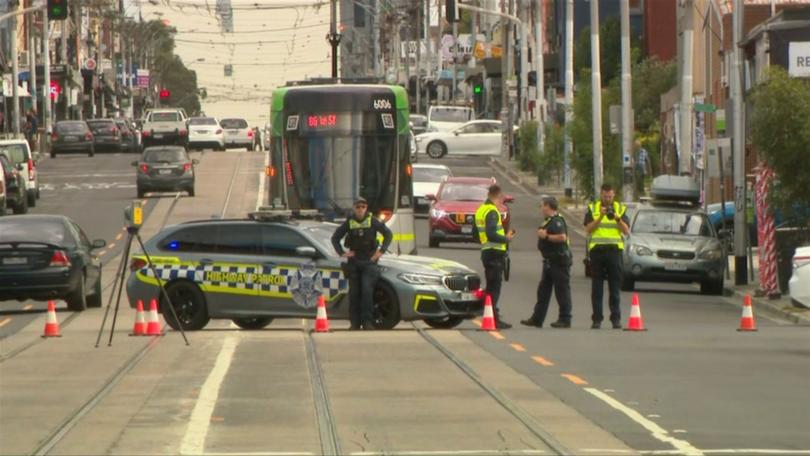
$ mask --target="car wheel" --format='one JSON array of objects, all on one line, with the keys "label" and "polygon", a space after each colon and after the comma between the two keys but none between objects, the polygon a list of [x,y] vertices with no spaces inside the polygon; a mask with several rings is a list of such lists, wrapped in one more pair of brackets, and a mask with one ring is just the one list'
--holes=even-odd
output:
[{"label": "car wheel", "polygon": [[102,285],[101,276],[100,274],[96,284],[94,287],[94,293],[86,298],[87,307],[98,308],[102,307]]},{"label": "car wheel", "polygon": [[700,288],[701,290],[701,294],[708,295],[722,295],[724,290],[723,281],[722,279],[718,280],[701,282]]},{"label": "car wheel", "polygon": [[374,291],[374,306],[373,310],[375,329],[393,329],[400,321],[400,314],[399,305],[396,293],[391,286],[384,282],[379,281]]},{"label": "car wheel", "polygon": [[28,211],[28,200],[26,195],[22,195],[19,200],[19,202],[15,206],[13,210],[14,214],[26,214]]},{"label": "car wheel", "polygon": [[461,317],[453,316],[448,316],[443,318],[435,318],[425,319],[424,322],[429,326],[435,329],[451,329],[457,326],[465,320]]},{"label": "car wheel", "polygon": [[433,141],[427,145],[426,150],[427,155],[434,159],[438,159],[444,156],[447,152],[447,147],[443,142],[439,141]]},{"label": "car wheel", "polygon": [[31,190],[27,192],[27,199],[28,207],[35,207],[36,205],[36,201],[37,197],[36,190]]},{"label": "car wheel", "polygon": [[72,311],[82,311],[86,310],[87,306],[86,285],[86,278],[83,272],[81,277],[78,289],[68,295],[65,300],[67,303],[68,309]]},{"label": "car wheel", "polygon": [[137,192],[136,190],[137,196],[139,198],[144,198],[145,194],[145,193],[141,188],[137,188]]},{"label": "car wheel", "polygon": [[192,188],[187,189],[188,196],[190,197],[194,197],[195,195],[195,191],[194,187],[190,187]]},{"label": "car wheel", "polygon": [[439,248],[440,244],[440,241],[436,238],[431,236],[430,238],[429,236],[429,247],[432,248]]},{"label": "car wheel", "polygon": [[56,153],[52,151],[50,153],[50,158],[56,158]]},{"label": "car wheel", "polygon": [[92,148],[91,148],[88,153],[88,157],[93,157],[95,153],[94,149]]},{"label": "car wheel", "polygon": [[274,319],[271,317],[253,317],[251,318],[240,318],[232,320],[236,325],[243,329],[248,330],[259,330],[264,328],[270,324]]},{"label": "car wheel", "polygon": [[634,291],[635,287],[635,281],[632,279],[626,278],[622,278],[621,285],[621,290],[627,292]]},{"label": "car wheel", "polygon": [[[175,311],[173,314],[170,309],[164,307],[165,301],[165,296],[161,296],[161,312],[168,325],[174,329],[179,331],[182,323],[182,329],[192,331],[199,330],[205,327],[210,320],[207,310],[207,306],[204,295],[196,285],[190,282],[180,281],[171,284],[166,288],[166,292]],[[176,320],[174,316],[175,312],[177,316]]]}]

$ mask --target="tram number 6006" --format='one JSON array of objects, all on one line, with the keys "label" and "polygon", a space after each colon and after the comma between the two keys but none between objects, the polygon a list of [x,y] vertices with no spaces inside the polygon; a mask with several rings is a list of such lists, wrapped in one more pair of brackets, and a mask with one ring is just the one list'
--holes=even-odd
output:
[{"label": "tram number 6006", "polygon": [[392,105],[390,101],[386,99],[375,99],[373,102],[373,108],[376,110],[388,110],[392,109]]}]

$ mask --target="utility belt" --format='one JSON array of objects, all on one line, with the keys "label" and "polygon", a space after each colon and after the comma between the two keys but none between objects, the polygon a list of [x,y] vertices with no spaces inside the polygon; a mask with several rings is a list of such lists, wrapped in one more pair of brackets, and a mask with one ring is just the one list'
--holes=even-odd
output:
[{"label": "utility belt", "polygon": [[618,244],[598,244],[591,249],[591,252],[603,253],[616,252],[620,251]]},{"label": "utility belt", "polygon": [[564,266],[572,264],[573,257],[572,253],[570,249],[565,249],[561,251],[550,252],[549,254],[543,253],[543,260],[544,264],[548,264],[558,266]]}]

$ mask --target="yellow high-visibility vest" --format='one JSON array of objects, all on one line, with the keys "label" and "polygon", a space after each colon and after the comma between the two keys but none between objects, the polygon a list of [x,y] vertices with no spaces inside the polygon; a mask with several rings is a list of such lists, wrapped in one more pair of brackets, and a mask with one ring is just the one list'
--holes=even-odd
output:
[{"label": "yellow high-visibility vest", "polygon": [[505,237],[505,231],[502,224],[502,220],[500,212],[496,206],[490,202],[486,202],[477,209],[475,216],[475,223],[482,250],[491,250],[507,251],[507,243],[493,242],[488,240],[486,232],[486,219],[491,210],[496,212],[498,219],[496,233]]},{"label": "yellow high-visibility vest", "polygon": [[[589,251],[598,245],[616,245],[619,250],[624,250],[624,245],[622,233],[618,226],[618,220],[626,213],[626,206],[618,202],[614,201],[614,210],[616,215],[612,221],[605,216],[598,226],[590,235],[588,246]],[[597,201],[589,204],[589,209],[594,220],[598,220],[601,215],[601,201]]]}]

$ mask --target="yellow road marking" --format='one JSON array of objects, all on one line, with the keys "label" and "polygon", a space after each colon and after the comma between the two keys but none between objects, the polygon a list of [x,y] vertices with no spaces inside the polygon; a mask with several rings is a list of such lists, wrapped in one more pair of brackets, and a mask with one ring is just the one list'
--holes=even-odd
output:
[{"label": "yellow road marking", "polygon": [[118,241],[120,241],[123,237],[123,233],[120,233],[114,238]]},{"label": "yellow road marking", "polygon": [[220,416],[212,416],[211,419],[212,422],[220,422],[224,421],[224,417]]},{"label": "yellow road marking", "polygon": [[473,322],[473,323],[480,327],[482,324],[481,320],[479,319],[475,319],[471,321]]},{"label": "yellow road marking", "polygon": [[9,317],[6,318],[0,321],[0,327],[2,327],[11,322],[12,319]]},{"label": "yellow road marking", "polygon": [[555,366],[554,365],[554,363],[541,356],[532,356],[532,359],[537,363],[545,367]]},{"label": "yellow road marking", "polygon": [[110,243],[108,247],[110,249],[114,248],[116,244],[113,242],[114,243]]},{"label": "yellow road marking", "polygon": [[29,304],[25,306],[24,305],[23,310],[29,310],[33,308],[33,304]]},{"label": "yellow road marking", "polygon": [[513,343],[509,345],[515,350],[519,352],[525,352],[526,350],[526,348],[522,345],[517,343]]},{"label": "yellow road marking", "polygon": [[493,337],[498,340],[503,340],[506,338],[500,332],[494,331],[492,331],[488,333]]},{"label": "yellow road marking", "polygon": [[575,375],[571,374],[561,374],[561,376],[565,378],[571,382],[577,385],[586,385],[589,383],[588,382],[581,378]]},{"label": "yellow road marking", "polygon": [[98,256],[102,256],[106,254],[108,252],[105,250],[101,251],[98,254]]}]

